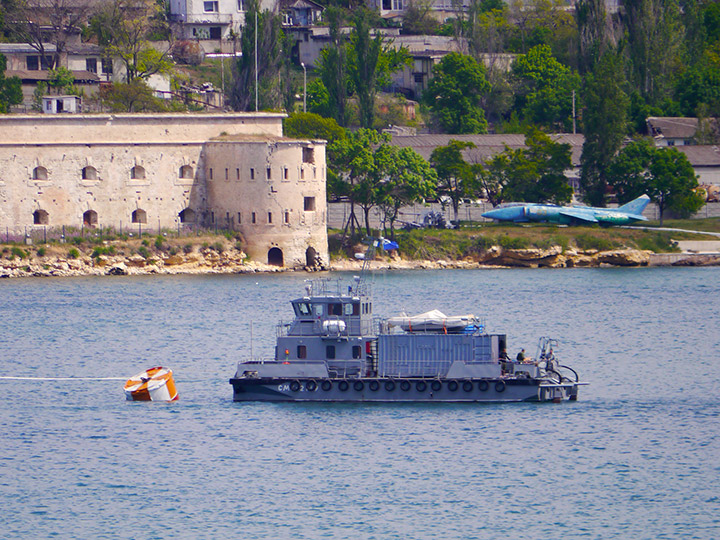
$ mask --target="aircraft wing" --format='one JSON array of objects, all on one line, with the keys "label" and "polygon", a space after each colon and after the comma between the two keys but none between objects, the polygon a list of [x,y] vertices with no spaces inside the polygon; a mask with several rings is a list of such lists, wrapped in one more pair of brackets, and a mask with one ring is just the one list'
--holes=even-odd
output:
[{"label": "aircraft wing", "polygon": [[590,223],[598,223],[598,220],[594,217],[592,213],[587,211],[583,209],[571,208],[564,207],[559,209],[559,214],[567,217],[583,221]]}]

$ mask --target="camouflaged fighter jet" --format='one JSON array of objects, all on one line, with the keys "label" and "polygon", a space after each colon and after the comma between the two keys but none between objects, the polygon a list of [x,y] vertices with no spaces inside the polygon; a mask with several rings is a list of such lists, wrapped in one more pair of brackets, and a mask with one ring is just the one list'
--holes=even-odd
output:
[{"label": "camouflaged fighter jet", "polygon": [[624,225],[648,219],[641,214],[651,199],[646,195],[642,195],[636,199],[617,208],[604,208],[584,206],[561,206],[548,204],[528,203],[508,203],[500,205],[492,210],[482,214],[483,217],[489,218],[499,221],[526,222],[546,222],[573,225],[598,223],[602,226]]}]

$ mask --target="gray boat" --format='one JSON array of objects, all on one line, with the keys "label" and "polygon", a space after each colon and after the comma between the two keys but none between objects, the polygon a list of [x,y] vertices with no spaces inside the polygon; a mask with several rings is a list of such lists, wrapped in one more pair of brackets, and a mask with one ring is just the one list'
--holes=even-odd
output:
[{"label": "gray boat", "polygon": [[413,317],[404,316],[387,319],[374,317],[368,284],[357,276],[351,285],[345,289],[338,280],[322,279],[307,281],[305,295],[291,301],[295,317],[289,324],[278,324],[275,357],[270,360],[239,361],[235,376],[231,380],[234,401],[411,402],[535,402],[576,400],[581,383],[575,370],[559,364],[555,356],[557,342],[550,338],[540,338],[535,360],[511,361],[505,352],[508,345],[506,334],[488,334],[483,323],[470,315],[448,317],[436,311]]}]

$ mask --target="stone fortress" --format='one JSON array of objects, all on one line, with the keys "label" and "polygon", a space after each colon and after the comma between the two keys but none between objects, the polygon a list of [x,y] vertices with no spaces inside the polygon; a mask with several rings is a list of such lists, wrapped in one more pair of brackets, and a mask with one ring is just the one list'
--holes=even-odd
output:
[{"label": "stone fortress", "polygon": [[325,141],[288,139],[282,136],[282,113],[226,113],[216,114],[3,115],[0,119],[0,231],[20,235],[37,228],[84,227],[112,227],[116,230],[151,231],[197,226],[236,231],[243,235],[248,255],[259,262],[292,267],[328,263]]}]

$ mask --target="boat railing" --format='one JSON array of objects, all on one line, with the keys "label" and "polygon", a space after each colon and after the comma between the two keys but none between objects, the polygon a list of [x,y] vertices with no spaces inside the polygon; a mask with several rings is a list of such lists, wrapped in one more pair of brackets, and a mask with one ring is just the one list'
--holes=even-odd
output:
[{"label": "boat railing", "polygon": [[358,276],[355,276],[354,280],[349,284],[344,280],[328,278],[322,278],[306,280],[305,288],[307,297],[326,297],[369,296],[371,291],[368,283],[360,280]]}]

